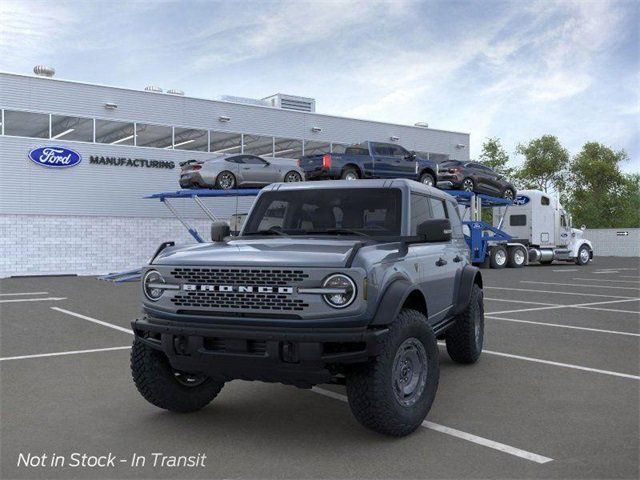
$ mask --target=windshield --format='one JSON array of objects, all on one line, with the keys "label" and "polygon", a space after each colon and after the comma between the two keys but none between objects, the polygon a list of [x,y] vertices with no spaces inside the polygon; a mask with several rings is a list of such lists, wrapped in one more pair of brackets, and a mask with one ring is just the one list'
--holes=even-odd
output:
[{"label": "windshield", "polygon": [[279,235],[339,235],[400,236],[401,210],[401,193],[399,189],[380,189],[354,188],[352,189],[317,189],[268,192],[261,195],[246,224],[243,235],[270,234]]}]

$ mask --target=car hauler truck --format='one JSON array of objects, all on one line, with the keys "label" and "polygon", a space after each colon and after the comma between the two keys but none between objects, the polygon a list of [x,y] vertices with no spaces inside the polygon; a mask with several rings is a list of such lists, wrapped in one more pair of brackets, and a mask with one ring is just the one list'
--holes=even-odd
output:
[{"label": "car hauler truck", "polygon": [[584,228],[578,229],[572,228],[571,217],[564,209],[557,198],[538,190],[524,190],[519,192],[512,206],[498,208],[493,218],[493,226],[510,236],[507,246],[524,245],[528,253],[528,262],[534,263],[549,264],[554,261],[574,262],[579,265],[585,265],[593,259],[593,248],[591,242],[583,238]]}]

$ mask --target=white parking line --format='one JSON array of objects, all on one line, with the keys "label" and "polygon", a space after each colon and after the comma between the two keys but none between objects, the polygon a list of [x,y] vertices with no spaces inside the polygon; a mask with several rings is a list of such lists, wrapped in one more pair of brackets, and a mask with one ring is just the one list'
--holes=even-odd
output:
[{"label": "white parking line", "polygon": [[615,283],[625,283],[634,284],[638,285],[640,282],[640,280],[635,281],[623,280],[600,279],[599,279],[574,277],[573,280],[588,281],[606,282]]},{"label": "white parking line", "polygon": [[635,297],[621,296],[615,295],[611,295],[588,293],[569,292],[551,291],[535,289],[524,289],[518,288],[506,287],[484,286],[483,289],[492,289],[510,291],[528,292],[543,293],[565,295],[573,295],[595,297],[613,298],[626,299],[638,299]]},{"label": "white parking line", "polygon": [[64,297],[48,297],[46,298],[39,298],[17,299],[12,299],[0,300],[0,303],[11,303],[26,302],[47,301],[56,301],[65,300],[68,298]]},{"label": "white parking line", "polygon": [[121,347],[114,347],[94,349],[59,352],[49,353],[28,355],[9,357],[0,358],[0,361],[4,361],[17,360],[37,358],[70,355],[89,353],[112,351],[130,349],[132,346],[123,346]]},{"label": "white parking line", "polygon": [[[542,464],[553,461],[553,459],[530,452],[482,437],[432,422],[428,421],[423,421],[422,427],[452,436],[458,438],[489,448],[537,463]],[[317,387],[313,387],[311,391],[330,398],[344,402],[348,402],[347,396]]]},{"label": "white parking line", "polygon": [[625,275],[620,275],[620,278],[633,278],[637,279],[640,278],[638,275],[633,276]]},{"label": "white parking line", "polygon": [[90,317],[80,314],[64,309],[56,307],[49,307],[52,309],[59,312],[63,313],[95,323],[104,326],[120,331],[125,332],[123,333],[133,334],[133,331],[131,329],[122,327]]},{"label": "white parking line", "polygon": [[519,300],[507,299],[503,299],[487,297],[484,297],[484,300],[494,301],[501,302],[517,303],[526,304],[538,305],[547,306],[558,306],[559,304],[552,303],[548,303],[536,302]]},{"label": "white parking line", "polygon": [[626,378],[636,380],[640,380],[640,376],[605,370],[598,369],[576,365],[557,362],[535,358],[487,350],[483,350],[484,353],[509,358],[517,359],[532,362],[573,369],[595,373],[598,373],[612,376]]},{"label": "white parking line", "polygon": [[570,272],[579,271],[579,269],[554,269],[553,272]]},{"label": "white parking line", "polygon": [[508,318],[502,318],[494,316],[486,315],[485,314],[485,318],[496,320],[519,323],[554,327],[580,330],[599,333],[603,333],[640,337],[639,333],[624,332],[584,327],[551,323],[532,321]]},{"label": "white parking line", "polygon": [[531,281],[521,280],[520,283],[534,284],[551,285],[566,286],[570,286],[580,288],[604,288],[621,290],[640,290],[640,287],[628,287],[605,285],[587,285],[585,284],[581,285],[565,283],[544,282],[540,281]]},{"label": "white parking line", "polygon": [[575,304],[564,305],[558,304],[559,305],[541,307],[521,309],[493,312],[487,312],[486,315],[495,315],[509,313],[527,312],[534,311],[568,308],[590,309],[613,312],[628,313],[638,313],[634,311],[612,309],[593,307],[595,305],[601,305],[615,303],[625,303],[640,300],[640,298],[629,298],[622,300],[616,300]]},{"label": "white parking line", "polygon": [[46,292],[22,292],[18,293],[0,293],[0,296],[15,296],[34,295],[47,295],[50,293]]}]

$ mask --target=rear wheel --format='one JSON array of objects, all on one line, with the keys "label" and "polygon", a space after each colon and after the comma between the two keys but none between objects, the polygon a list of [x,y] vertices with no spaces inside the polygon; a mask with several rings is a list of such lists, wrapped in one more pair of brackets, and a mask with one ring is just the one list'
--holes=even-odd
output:
[{"label": "rear wheel", "polygon": [[224,172],[219,173],[216,179],[215,186],[220,189],[225,190],[234,188],[236,184],[236,178],[231,172],[227,171],[222,171]]},{"label": "rear wheel", "polygon": [[348,180],[355,180],[359,179],[359,175],[357,170],[352,167],[348,167],[343,170],[341,175],[341,179]]},{"label": "rear wheel", "polygon": [[473,285],[469,303],[465,310],[457,316],[454,325],[447,331],[445,339],[448,354],[454,362],[469,364],[477,361],[482,351],[484,334],[484,320],[483,293],[481,288],[476,284]]},{"label": "rear wheel", "polygon": [[490,267],[496,269],[504,268],[506,266],[508,257],[507,255],[507,251],[504,246],[499,245],[491,246],[490,253]]},{"label": "rear wheel", "polygon": [[508,257],[507,266],[511,268],[519,268],[523,267],[526,263],[526,258],[527,252],[523,247],[517,246],[508,247]]},{"label": "rear wheel", "polygon": [[584,265],[588,264],[591,258],[590,250],[589,249],[586,245],[582,245],[579,250],[576,259],[576,264],[580,265]]},{"label": "rear wheel", "polygon": [[295,171],[291,171],[286,174],[284,178],[284,182],[289,183],[300,182],[302,181],[302,177],[299,172]]},{"label": "rear wheel", "polygon": [[131,353],[131,369],[134,382],[141,395],[149,402],[157,407],[176,412],[185,413],[197,411],[209,404],[218,395],[225,383],[215,381],[203,374],[182,372],[172,368],[165,354],[146,345],[136,338],[134,341]]},{"label": "rear wheel", "polygon": [[420,182],[425,185],[427,186],[431,186],[431,187],[435,186],[435,180],[433,175],[429,173],[423,173],[420,178]]},{"label": "rear wheel", "polygon": [[502,193],[502,197],[507,200],[513,200],[515,197],[515,192],[514,190],[510,188],[506,188]]},{"label": "rear wheel", "polygon": [[475,188],[475,186],[474,181],[470,178],[465,178],[462,183],[461,187],[463,191],[473,192]]},{"label": "rear wheel", "polygon": [[349,405],[356,419],[364,426],[379,433],[394,436],[405,436],[419,427],[429,411],[434,400],[439,378],[438,350],[435,336],[424,315],[417,311],[404,308],[389,328],[389,332],[382,344],[380,354],[365,365],[356,367],[347,373],[346,382]]}]

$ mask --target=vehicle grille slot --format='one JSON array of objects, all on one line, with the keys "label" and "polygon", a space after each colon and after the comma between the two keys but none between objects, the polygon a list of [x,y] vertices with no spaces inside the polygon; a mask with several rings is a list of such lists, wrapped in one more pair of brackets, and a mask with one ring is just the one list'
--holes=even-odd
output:
[{"label": "vehicle grille slot", "polygon": [[210,283],[232,285],[256,285],[285,286],[305,280],[310,276],[301,270],[285,269],[241,269],[219,268],[179,267],[171,270],[171,275],[178,279],[186,282],[206,284]]}]

